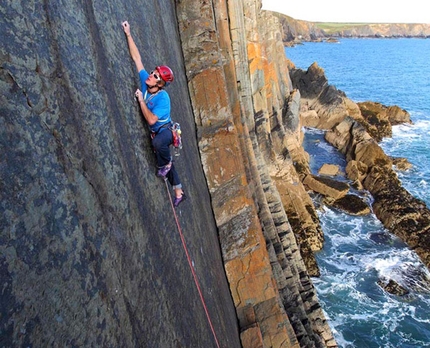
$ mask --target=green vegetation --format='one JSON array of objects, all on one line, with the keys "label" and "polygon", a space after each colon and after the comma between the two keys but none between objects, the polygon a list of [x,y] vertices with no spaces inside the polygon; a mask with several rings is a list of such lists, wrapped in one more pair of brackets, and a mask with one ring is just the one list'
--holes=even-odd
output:
[{"label": "green vegetation", "polygon": [[318,28],[323,30],[327,33],[330,34],[332,33],[350,29],[357,27],[369,25],[371,23],[339,23],[319,22],[313,22],[314,25]]}]

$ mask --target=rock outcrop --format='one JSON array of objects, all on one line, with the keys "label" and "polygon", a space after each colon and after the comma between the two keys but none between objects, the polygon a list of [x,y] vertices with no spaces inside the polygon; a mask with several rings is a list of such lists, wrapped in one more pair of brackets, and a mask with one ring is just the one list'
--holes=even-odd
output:
[{"label": "rock outcrop", "polygon": [[[279,21],[273,14],[261,11],[261,0],[219,2],[190,0],[142,2],[139,6],[128,0],[117,3],[78,2],[73,0],[63,3],[29,1],[22,5],[1,4],[0,94],[1,102],[1,266],[2,292],[1,309],[2,345],[9,346],[106,346],[208,347],[215,346],[228,347],[333,347],[337,346],[319,303],[310,275],[319,273],[313,253],[322,247],[323,236],[313,204],[300,180],[309,172],[306,154],[301,147],[300,92],[292,89]],[[169,89],[174,119],[182,124],[184,148],[177,166],[189,198],[176,212],[202,291],[200,295],[193,281],[163,181],[155,177],[155,161],[148,139],[149,135],[132,94],[139,86],[120,23],[128,19],[147,68],[163,63],[173,67],[176,80]],[[198,297],[204,297],[207,312]]]},{"label": "rock outcrop", "polygon": [[367,131],[373,138],[379,142],[385,137],[392,137],[392,126],[407,123],[412,124],[409,113],[405,110],[397,106],[386,106],[380,103],[367,101],[368,102],[362,102],[357,104],[364,119],[361,123],[364,125]]},{"label": "rock outcrop", "polygon": [[302,125],[306,127],[313,127],[323,129],[329,129],[338,124],[348,115],[352,117],[362,118],[359,107],[347,97],[343,91],[339,90],[334,85],[329,85],[323,69],[315,62],[305,71],[301,69],[297,69],[293,68],[290,72],[291,79],[294,87],[300,91],[301,99],[301,104],[300,114]]},{"label": "rock outcrop", "polygon": [[313,191],[324,195],[325,196],[329,197],[334,200],[340,199],[346,195],[349,190],[349,186],[346,183],[322,176],[316,176],[311,174],[306,176],[306,177],[303,181],[304,185]]},{"label": "rock outcrop", "polygon": [[305,41],[318,41],[327,36],[324,30],[318,27],[316,23],[301,20],[297,20],[284,14],[273,12],[273,13],[279,20],[281,24],[282,28],[282,40],[286,46]]},{"label": "rock outcrop", "polygon": [[378,281],[378,285],[386,291],[391,294],[393,294],[399,296],[404,296],[408,294],[409,292],[408,290],[393,280],[391,279],[387,281],[381,280]]},{"label": "rock outcrop", "polygon": [[364,199],[354,194],[346,194],[346,195],[332,202],[326,200],[325,203],[339,209],[352,215],[366,215],[371,213],[371,209]]},{"label": "rock outcrop", "polygon": [[341,173],[340,169],[338,165],[330,164],[325,163],[318,171],[319,176],[320,175],[331,176],[335,176]]},{"label": "rock outcrop", "polygon": [[[424,202],[415,198],[403,188],[392,166],[397,164],[401,170],[408,168],[408,163],[398,159],[393,159],[386,155],[378,143],[383,137],[391,136],[391,126],[403,123],[411,123],[410,116],[406,111],[396,106],[385,106],[379,103],[369,102],[355,104],[347,98],[343,92],[329,86],[324,75],[324,71],[314,63],[305,71],[298,69],[294,69],[290,72],[294,88],[298,89],[303,97],[304,105],[301,110],[302,123],[308,126],[328,130],[325,134],[325,139],[339,150],[347,159],[346,173],[358,189],[364,188],[370,192],[374,199],[372,205],[373,211],[387,229],[398,236],[414,250],[426,266],[430,267],[430,211]],[[316,192],[322,192],[320,184],[313,187]],[[304,183],[309,186],[311,176],[306,176]]]},{"label": "rock outcrop", "polygon": [[348,117],[326,134],[326,139],[344,153],[348,161],[354,161],[357,168],[361,168],[357,175],[362,184],[372,195],[374,200],[372,206],[374,212],[388,230],[400,237],[412,249],[416,252],[426,266],[430,268],[430,211],[424,202],[414,197],[402,187],[401,183],[392,167],[394,162],[383,151],[374,139],[369,135],[361,124]]}]

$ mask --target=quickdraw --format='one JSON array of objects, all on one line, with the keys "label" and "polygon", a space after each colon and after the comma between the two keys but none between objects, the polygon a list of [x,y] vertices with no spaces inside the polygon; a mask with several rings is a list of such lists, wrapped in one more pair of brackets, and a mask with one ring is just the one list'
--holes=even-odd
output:
[{"label": "quickdraw", "polygon": [[172,132],[173,137],[173,141],[172,143],[175,149],[175,156],[179,156],[179,150],[183,149],[182,148],[182,146],[181,131],[180,124],[176,122],[171,125],[170,129]]}]

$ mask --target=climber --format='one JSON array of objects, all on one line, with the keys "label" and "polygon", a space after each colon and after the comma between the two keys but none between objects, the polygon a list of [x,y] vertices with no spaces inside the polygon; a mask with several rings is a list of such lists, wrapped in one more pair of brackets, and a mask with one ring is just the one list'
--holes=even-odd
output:
[{"label": "climber", "polygon": [[151,132],[152,144],[156,152],[157,164],[158,168],[157,175],[169,181],[175,193],[174,206],[176,207],[186,199],[180,180],[172,160],[170,149],[173,139],[172,131],[170,130],[171,122],[170,112],[171,110],[170,97],[164,88],[170,84],[174,79],[172,70],[167,66],[157,66],[154,70],[149,73],[144,68],[139,51],[132,37],[129,23],[125,20],[122,24],[123,30],[126,36],[130,55],[134,62],[140,77],[141,85],[141,89],[136,89],[135,96],[140,106],[141,111],[148,125]]}]

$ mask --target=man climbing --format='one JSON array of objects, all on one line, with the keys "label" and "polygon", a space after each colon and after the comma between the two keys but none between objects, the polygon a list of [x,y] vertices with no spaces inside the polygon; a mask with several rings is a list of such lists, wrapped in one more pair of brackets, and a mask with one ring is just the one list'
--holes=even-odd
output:
[{"label": "man climbing", "polygon": [[139,51],[132,37],[129,23],[125,20],[122,25],[127,41],[130,54],[135,64],[140,77],[141,85],[141,90],[137,89],[135,94],[141,110],[151,132],[152,144],[156,152],[158,170],[157,175],[169,180],[175,193],[174,206],[176,207],[187,198],[183,191],[182,186],[171,157],[170,146],[173,141],[172,131],[170,129],[172,123],[170,115],[171,107],[169,94],[163,89],[174,80],[172,69],[166,66],[158,66],[148,74],[143,65]]}]

